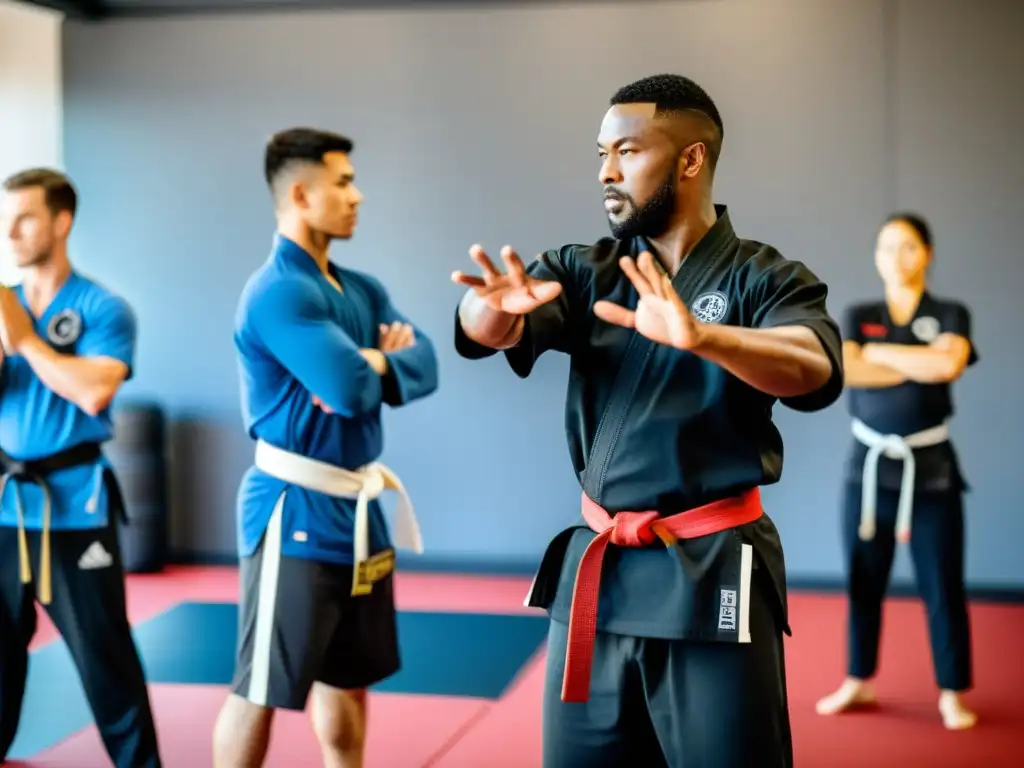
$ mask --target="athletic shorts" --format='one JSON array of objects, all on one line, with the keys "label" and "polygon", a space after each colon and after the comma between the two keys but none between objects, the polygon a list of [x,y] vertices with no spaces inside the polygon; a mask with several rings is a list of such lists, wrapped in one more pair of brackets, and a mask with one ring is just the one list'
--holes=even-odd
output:
[{"label": "athletic shorts", "polygon": [[241,599],[239,610],[239,636],[233,692],[259,706],[303,711],[314,681],[347,690],[366,688],[395,674],[400,667],[393,588],[393,552],[389,550],[370,559],[372,591],[353,597],[353,566],[280,556],[280,537],[272,535],[273,522],[255,554],[240,561]]}]

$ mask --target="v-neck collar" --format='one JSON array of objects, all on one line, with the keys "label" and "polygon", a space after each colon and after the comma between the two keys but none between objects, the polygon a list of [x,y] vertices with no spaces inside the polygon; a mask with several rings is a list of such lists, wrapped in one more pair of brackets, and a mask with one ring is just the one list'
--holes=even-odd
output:
[{"label": "v-neck collar", "polygon": [[907,321],[908,322],[902,324],[896,323],[892,316],[887,300],[883,296],[882,303],[882,307],[885,319],[888,325],[895,330],[910,328],[915,321],[926,311],[931,302],[931,298],[926,288],[920,295],[917,305]]},{"label": "v-neck collar", "polygon": [[53,312],[59,306],[59,301],[72,283],[77,279],[77,273],[72,269],[66,278],[53,295],[48,303],[41,313],[37,316],[33,311],[26,291],[23,282],[16,287],[20,293],[20,298],[28,313],[36,325],[44,325]]},{"label": "v-neck collar", "polygon": [[341,289],[340,291],[327,282],[324,273],[320,270],[314,257],[304,248],[294,241],[278,232],[274,238],[273,253],[275,257],[307,273],[315,276],[327,283],[327,287],[333,292],[345,296],[345,289],[340,268],[328,259],[327,268],[329,275],[336,280]]},{"label": "v-neck collar", "polygon": [[[706,260],[712,259],[738,239],[730,219],[727,205],[715,204],[716,221],[683,259],[675,274],[671,276],[672,286],[678,290],[683,277]],[[656,252],[646,236],[638,236],[634,242],[634,252],[638,254],[646,250],[653,256]],[[658,258],[654,258],[655,265],[661,274],[667,275],[667,271]]]}]

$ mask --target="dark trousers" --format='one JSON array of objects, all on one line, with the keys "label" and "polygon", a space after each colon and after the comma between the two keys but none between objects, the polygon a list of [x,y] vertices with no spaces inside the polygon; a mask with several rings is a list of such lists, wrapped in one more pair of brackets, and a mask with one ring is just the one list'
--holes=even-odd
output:
[{"label": "dark trousers", "polygon": [[547,669],[543,707],[543,768],[740,768],[791,768],[793,761],[782,630],[768,600],[776,600],[773,587],[755,569],[750,610],[751,644],[656,639],[598,633],[595,644],[590,696],[586,703],[564,703],[560,699],[568,626],[551,621],[547,650]]},{"label": "dark trousers", "polygon": [[[910,547],[919,593],[926,606],[936,680],[942,690],[964,691],[972,687],[971,642],[964,578],[964,527],[961,492],[918,492],[914,498]],[[849,633],[849,675],[862,679],[871,678],[877,670],[882,618],[882,605],[888,584],[895,551],[895,525],[899,493],[893,490],[878,489],[876,535],[871,541],[860,541],[857,532],[861,511],[861,485],[850,482],[845,490],[843,536],[848,559]]]},{"label": "dark trousers", "polygon": [[[111,525],[104,529],[51,531],[52,575],[52,602],[45,609],[64,639],[73,658],[105,748],[116,768],[160,768],[157,740],[145,679],[126,613],[125,584],[114,514]],[[14,740],[19,725],[29,662],[28,646],[36,630],[35,579],[38,575],[40,533],[28,531],[33,583],[25,585],[20,582],[17,528],[0,527],[0,764]],[[59,708],[63,702],[55,700],[52,707]]]}]

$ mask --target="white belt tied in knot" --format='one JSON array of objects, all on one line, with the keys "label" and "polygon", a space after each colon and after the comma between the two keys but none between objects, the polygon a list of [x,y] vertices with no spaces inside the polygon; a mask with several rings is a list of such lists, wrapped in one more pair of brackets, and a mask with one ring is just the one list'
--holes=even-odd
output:
[{"label": "white belt tied in knot", "polygon": [[863,467],[861,518],[858,533],[861,540],[868,541],[873,539],[876,531],[877,477],[879,459],[883,455],[890,459],[903,461],[903,471],[897,511],[896,538],[903,543],[909,542],[916,467],[913,449],[940,445],[949,439],[949,429],[946,423],[906,436],[879,433],[858,419],[853,419],[852,432],[855,438],[868,448]]},{"label": "white belt tied in knot", "polygon": [[368,501],[376,499],[386,490],[394,490],[398,495],[394,529],[392,536],[395,546],[422,554],[423,548],[421,533],[410,497],[396,474],[383,464],[376,462],[352,471],[281,449],[259,439],[256,446],[255,465],[261,471],[284,482],[336,498],[355,499],[353,583],[353,594],[367,594],[372,588],[368,580],[360,578],[360,573],[366,569],[369,558]]}]

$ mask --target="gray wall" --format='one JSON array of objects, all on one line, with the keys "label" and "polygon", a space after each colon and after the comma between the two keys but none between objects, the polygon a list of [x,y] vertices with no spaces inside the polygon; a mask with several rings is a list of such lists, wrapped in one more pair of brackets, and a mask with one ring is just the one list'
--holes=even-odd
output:
[{"label": "gray wall", "polygon": [[[311,13],[67,24],[65,43],[66,163],[85,197],[73,249],[79,264],[131,298],[141,321],[138,373],[130,396],[160,399],[176,417],[173,547],[193,555],[212,556],[233,552],[235,489],[252,451],[240,422],[231,330],[236,298],[245,279],[266,257],[274,224],[260,172],[262,142],[273,129],[307,122],[354,135],[359,180],[367,199],[357,239],[334,250],[335,259],[381,276],[398,304],[434,336],[441,354],[441,390],[433,399],[387,416],[386,460],[401,472],[416,499],[432,559],[507,566],[535,561],[550,535],[576,518],[578,497],[561,430],[566,361],[546,359],[529,382],[518,382],[500,360],[474,364],[458,359],[451,347],[453,311],[461,292],[447,281],[451,270],[466,267],[468,245],[513,243],[526,255],[567,242],[589,242],[605,234],[593,141],[611,91],[632,79],[662,70],[688,74],[709,88],[724,114],[727,136],[716,196],[731,206],[737,230],[809,263],[831,286],[831,309],[880,292],[871,257],[875,227],[892,206],[913,206],[934,220],[938,244],[934,291],[963,299],[974,309],[976,341],[984,362],[958,385],[959,416],[953,429],[974,491],[969,497],[968,575],[973,586],[1024,586],[1020,554],[1024,520],[1011,481],[1024,448],[1024,410],[1010,398],[1024,354],[1016,329],[1024,325],[1016,244],[1024,240],[1021,215],[1022,161],[1020,10],[1015,0],[772,0],[659,3],[639,2],[502,9]],[[843,404],[818,415],[777,412],[787,445],[784,480],[764,496],[781,529],[794,579],[835,579],[841,572],[837,518],[840,466],[850,438]],[[897,578],[910,573],[902,553]]]}]

